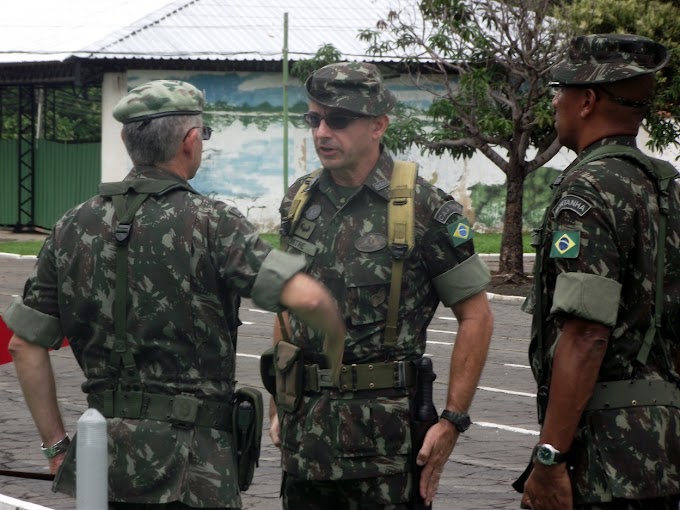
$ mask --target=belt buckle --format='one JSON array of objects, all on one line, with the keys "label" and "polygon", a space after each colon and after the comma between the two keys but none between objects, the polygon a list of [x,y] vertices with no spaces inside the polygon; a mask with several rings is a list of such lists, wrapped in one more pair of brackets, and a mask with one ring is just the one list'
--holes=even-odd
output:
[{"label": "belt buckle", "polygon": [[170,421],[175,427],[182,428],[190,428],[195,425],[199,408],[202,404],[202,401],[190,395],[180,394],[173,397]]},{"label": "belt buckle", "polygon": [[332,377],[332,369],[325,369],[317,368],[317,377],[319,389],[323,388],[327,388],[334,387]]},{"label": "belt buckle", "polygon": [[401,388],[406,386],[406,363],[403,361],[394,361],[394,388]]}]

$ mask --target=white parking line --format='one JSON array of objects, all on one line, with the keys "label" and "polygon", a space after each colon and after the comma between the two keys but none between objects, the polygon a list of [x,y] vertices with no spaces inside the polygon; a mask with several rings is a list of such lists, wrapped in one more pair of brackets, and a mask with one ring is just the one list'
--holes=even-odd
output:
[{"label": "white parking line", "polygon": [[531,393],[515,391],[501,389],[497,388],[481,386],[478,386],[477,389],[490,392],[501,393],[512,395],[523,396],[527,397],[536,398],[536,395]]},{"label": "white parking line", "polygon": [[454,317],[450,317],[440,316],[442,317],[437,317],[437,319],[445,320],[456,321],[458,320]]},{"label": "white parking line", "polygon": [[476,422],[475,420],[474,424],[482,427],[493,428],[501,430],[513,432],[528,435],[532,435],[537,436],[541,433],[539,431],[517,427],[510,426],[499,424],[487,422]]},{"label": "white parking line", "polygon": [[259,359],[262,357],[259,355],[248,354],[242,353],[236,353],[236,356],[241,357],[245,357],[257,359]]},{"label": "white parking line", "polygon": [[523,368],[530,369],[531,367],[527,365],[517,364],[507,363],[503,365],[505,366],[515,368]]},{"label": "white parking line", "polygon": [[455,335],[458,333],[454,331],[443,330],[431,329],[427,329],[427,332],[438,333],[450,334]]},{"label": "white parking line", "polygon": [[273,312],[263,310],[259,309],[245,309],[251,312],[258,313],[269,314],[273,314]]}]

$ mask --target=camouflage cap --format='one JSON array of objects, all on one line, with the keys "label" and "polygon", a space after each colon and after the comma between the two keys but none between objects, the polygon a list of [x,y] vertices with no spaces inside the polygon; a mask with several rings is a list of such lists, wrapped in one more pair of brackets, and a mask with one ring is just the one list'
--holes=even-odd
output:
[{"label": "camouflage cap", "polygon": [[564,60],[553,67],[552,72],[553,82],[549,85],[591,85],[615,82],[637,76],[656,72],[667,64],[669,57],[669,53],[666,47],[647,38],[633,35],[611,35],[597,35],[579,36],[570,41],[567,56]]},{"label": "camouflage cap", "polygon": [[173,80],[155,80],[143,84],[133,89],[117,103],[113,111],[113,115],[115,119],[125,124],[170,115],[197,115],[202,113],[204,104],[204,97],[202,92],[190,83]]},{"label": "camouflage cap", "polygon": [[396,103],[396,96],[385,87],[383,78],[376,66],[368,63],[352,62],[343,62],[328,65],[314,72],[305,82],[305,88],[310,99],[326,107],[338,108],[362,115],[371,116],[378,116],[388,113]]}]

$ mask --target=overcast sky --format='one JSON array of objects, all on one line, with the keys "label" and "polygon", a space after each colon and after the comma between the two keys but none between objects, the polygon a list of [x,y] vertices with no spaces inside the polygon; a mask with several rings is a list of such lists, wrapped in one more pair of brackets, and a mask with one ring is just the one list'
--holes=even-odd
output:
[{"label": "overcast sky", "polygon": [[0,18],[0,53],[6,54],[10,52],[36,52],[47,49],[56,52],[73,52],[102,38],[114,31],[131,24],[150,13],[173,2],[169,0],[16,0],[3,5],[3,12]]}]

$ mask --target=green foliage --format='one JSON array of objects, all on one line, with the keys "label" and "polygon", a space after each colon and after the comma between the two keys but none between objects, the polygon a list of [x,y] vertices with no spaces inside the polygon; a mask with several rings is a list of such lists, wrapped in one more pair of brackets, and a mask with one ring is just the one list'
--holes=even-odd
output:
[{"label": "green foliage", "polygon": [[670,49],[671,59],[668,66],[658,74],[657,98],[646,120],[645,127],[650,133],[650,148],[660,150],[672,144],[679,147],[680,127],[676,120],[680,114],[680,4],[675,0],[575,0],[559,11],[560,15],[574,23],[578,33],[629,33],[648,37],[663,44]]},{"label": "green foliage", "polygon": [[293,65],[290,72],[291,76],[299,79],[304,82],[314,71],[326,65],[340,61],[343,55],[331,44],[324,44],[311,59],[296,61]]},{"label": "green foliage", "polygon": [[[360,31],[360,38],[369,44],[368,53],[376,55],[399,54],[419,85],[433,94],[433,103],[425,113],[429,122],[424,122],[413,115],[399,120],[397,127],[404,132],[391,134],[390,139],[399,140],[401,145],[416,144],[426,152],[438,155],[447,153],[454,158],[468,158],[477,150],[497,154],[492,160],[503,172],[524,177],[536,169],[559,148],[554,142],[551,104],[547,87],[548,71],[558,56],[566,32],[560,23],[548,17],[551,7],[549,0],[516,0],[512,2],[452,0],[423,0],[418,4],[416,16],[408,9],[390,11],[374,28]],[[540,161],[525,159],[529,145],[539,148]],[[521,165],[522,171],[518,172],[509,165]]]},{"label": "green foliage", "polygon": [[[35,95],[36,107],[41,113],[40,123],[41,129],[40,138],[54,141],[67,142],[99,142],[101,138],[101,87],[85,87],[78,89],[65,87],[56,88],[37,89]],[[19,128],[19,89],[3,89],[0,95],[2,104],[1,135],[2,139],[14,139],[18,136]],[[28,122],[26,116],[21,122]],[[31,126],[24,124],[24,129]]]}]

